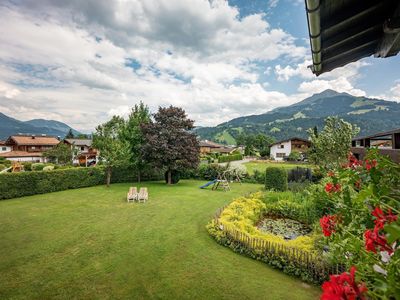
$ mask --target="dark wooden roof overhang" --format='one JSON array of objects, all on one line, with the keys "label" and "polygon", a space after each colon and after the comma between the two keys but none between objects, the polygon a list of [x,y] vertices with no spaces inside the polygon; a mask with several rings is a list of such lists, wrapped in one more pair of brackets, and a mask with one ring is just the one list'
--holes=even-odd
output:
[{"label": "dark wooden roof overhang", "polygon": [[397,55],[400,50],[400,0],[305,0],[313,64],[311,68],[314,74],[319,75],[363,58],[372,55],[376,57],[387,57]]}]

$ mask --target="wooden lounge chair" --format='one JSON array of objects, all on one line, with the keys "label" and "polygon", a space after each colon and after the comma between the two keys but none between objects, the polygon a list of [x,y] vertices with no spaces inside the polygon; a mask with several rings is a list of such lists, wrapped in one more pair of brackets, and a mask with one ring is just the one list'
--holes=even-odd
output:
[{"label": "wooden lounge chair", "polygon": [[130,187],[130,188],[127,195],[127,202],[133,201],[133,202],[138,199],[138,195],[137,188],[135,187]]},{"label": "wooden lounge chair", "polygon": [[147,199],[148,201],[148,191],[146,187],[142,187],[141,189],[140,187],[140,190],[138,194],[138,198],[137,198],[139,202],[144,201],[142,202],[146,202]]}]

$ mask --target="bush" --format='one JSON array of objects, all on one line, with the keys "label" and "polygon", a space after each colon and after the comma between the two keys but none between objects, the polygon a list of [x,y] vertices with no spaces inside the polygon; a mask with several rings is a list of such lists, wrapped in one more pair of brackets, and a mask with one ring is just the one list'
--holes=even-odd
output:
[{"label": "bush", "polygon": [[288,182],[297,182],[312,181],[312,172],[310,168],[306,168],[296,167],[297,168],[290,169],[288,172]]},{"label": "bush", "polygon": [[23,162],[22,164],[24,168],[25,171],[32,171],[32,163],[30,162]]},{"label": "bush", "polygon": [[42,171],[45,166],[45,164],[43,163],[33,163],[31,166],[32,171]]},{"label": "bush", "polygon": [[288,161],[297,161],[301,160],[301,156],[300,152],[296,151],[291,151],[291,152],[288,157]]},{"label": "bush", "polygon": [[220,156],[218,159],[218,163],[222,163],[227,162],[241,160],[243,159],[243,156],[240,154],[232,154],[234,155],[230,155]]},{"label": "bush", "polygon": [[311,182],[307,180],[306,181],[296,182],[294,181],[288,182],[288,188],[291,192],[295,192],[295,193],[304,191],[305,190],[310,186]]},{"label": "bush", "polygon": [[200,165],[198,169],[198,175],[197,173],[198,178],[207,180],[211,180],[216,179],[218,174],[222,172],[225,168],[224,167],[217,164],[211,164],[207,165]]},{"label": "bush", "polygon": [[75,169],[57,170],[42,172],[24,172],[0,174],[0,199],[5,199],[25,196],[52,192],[70,189],[80,188],[102,184],[105,182],[104,168],[73,168]]},{"label": "bush", "polygon": [[[0,174],[0,199],[6,199],[58,191],[92,186],[105,184],[106,179],[104,167],[78,167],[63,169],[58,169],[47,171],[8,173]],[[127,167],[115,167],[112,171],[111,183],[128,182],[133,182],[137,180],[137,175],[134,169]],[[160,180],[162,177],[159,171],[150,169],[142,175],[142,180]]]},{"label": "bush", "polygon": [[51,165],[47,165],[49,166],[45,166],[43,169],[43,171],[49,171],[54,170],[55,167]]},{"label": "bush", "polygon": [[286,191],[288,188],[288,176],[286,170],[282,168],[276,167],[267,167],[265,173],[265,187],[267,190]]},{"label": "bush", "polygon": [[4,164],[0,164],[0,171],[4,170],[6,167]]}]

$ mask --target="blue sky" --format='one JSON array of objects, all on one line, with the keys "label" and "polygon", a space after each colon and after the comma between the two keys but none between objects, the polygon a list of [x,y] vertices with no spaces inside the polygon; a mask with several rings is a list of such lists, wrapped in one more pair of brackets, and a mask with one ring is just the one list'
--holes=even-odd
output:
[{"label": "blue sky", "polygon": [[317,77],[306,67],[311,63],[306,19],[303,0],[212,0],[156,0],[88,0],[84,1],[14,0],[0,2],[0,15],[0,112],[24,120],[35,118],[53,119],[65,122],[77,129],[89,132],[99,123],[105,121],[114,114],[126,115],[134,104],[142,99],[154,112],[158,106],[176,105],[184,108],[197,125],[210,126],[247,114],[259,114],[279,106],[290,105],[327,88],[360,96],[377,97],[393,101],[400,101],[400,56],[384,59],[367,58]]}]

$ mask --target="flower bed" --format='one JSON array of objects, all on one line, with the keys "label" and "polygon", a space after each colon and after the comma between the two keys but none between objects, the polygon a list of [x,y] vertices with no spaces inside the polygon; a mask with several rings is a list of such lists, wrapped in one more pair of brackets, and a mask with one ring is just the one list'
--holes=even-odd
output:
[{"label": "flower bed", "polygon": [[264,232],[258,229],[255,225],[266,212],[267,206],[262,202],[262,193],[257,193],[250,196],[238,198],[226,207],[222,209],[216,216],[207,226],[210,235],[214,237],[217,242],[221,244],[229,247],[235,251],[265,262],[290,274],[302,277],[303,281],[318,282],[327,278],[328,274],[334,269],[341,269],[337,266],[329,265],[314,247],[315,237],[312,233],[289,240],[285,240],[283,236],[277,235],[270,232]]}]

